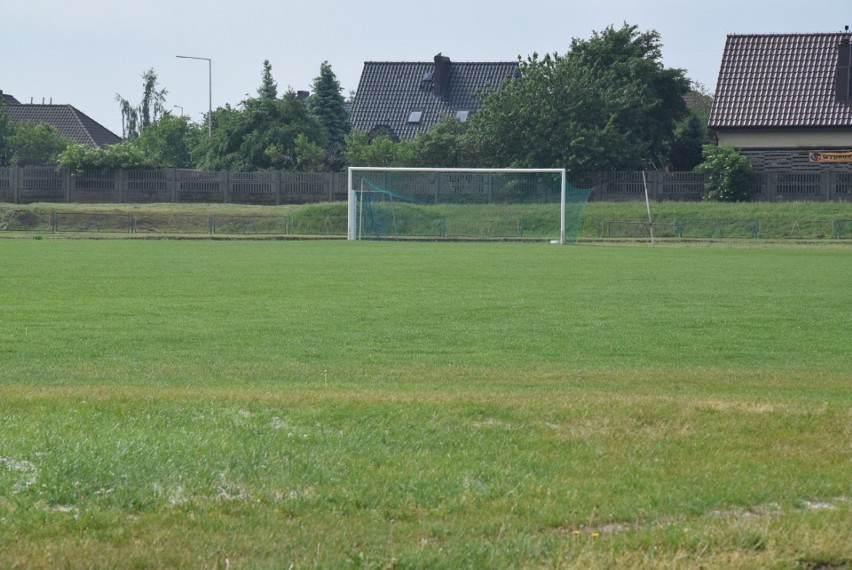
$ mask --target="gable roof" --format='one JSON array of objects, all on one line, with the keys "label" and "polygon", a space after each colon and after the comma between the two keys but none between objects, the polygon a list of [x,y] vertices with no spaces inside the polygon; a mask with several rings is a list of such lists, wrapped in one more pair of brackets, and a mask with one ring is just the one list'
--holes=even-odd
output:
[{"label": "gable roof", "polygon": [[852,39],[852,33],[807,34],[728,35],[722,59],[714,102],[708,124],[709,128],[852,127],[852,107],[848,99],[844,102],[838,101],[836,85],[839,43]]},{"label": "gable roof", "polygon": [[[350,116],[351,125],[357,130],[370,131],[378,127],[391,129],[395,135],[403,139],[412,139],[419,133],[423,133],[443,116],[455,116],[462,111],[472,112],[480,108],[476,98],[479,92],[491,88],[496,89],[508,78],[518,74],[518,62],[452,62],[445,56],[438,54],[432,62],[365,62]],[[416,111],[421,113],[420,117],[412,116]]]},{"label": "gable roof", "polygon": [[0,100],[7,105],[17,105],[21,103],[17,100],[11,95],[7,94],[0,90]]},{"label": "gable roof", "polygon": [[69,138],[75,143],[94,148],[102,146],[120,143],[123,139],[71,105],[37,104],[11,104],[6,106],[6,112],[13,123],[27,122],[46,123],[55,127],[60,134]]}]

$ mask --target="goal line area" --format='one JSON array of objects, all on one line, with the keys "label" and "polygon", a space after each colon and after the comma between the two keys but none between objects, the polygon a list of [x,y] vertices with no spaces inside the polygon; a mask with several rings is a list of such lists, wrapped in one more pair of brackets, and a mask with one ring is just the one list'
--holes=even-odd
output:
[{"label": "goal line area", "polygon": [[583,208],[593,189],[577,188],[567,183],[565,169],[460,169],[349,167],[348,172],[348,239],[511,241],[550,241],[554,243],[572,243],[576,241]]}]

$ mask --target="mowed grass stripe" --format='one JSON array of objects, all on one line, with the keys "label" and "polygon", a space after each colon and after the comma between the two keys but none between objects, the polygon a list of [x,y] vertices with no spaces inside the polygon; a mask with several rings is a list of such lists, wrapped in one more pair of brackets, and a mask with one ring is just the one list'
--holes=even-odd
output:
[{"label": "mowed grass stripe", "polygon": [[0,515],[0,563],[6,566],[221,566],[512,567],[840,565],[850,563],[852,401],[849,388],[848,250],[827,248],[639,248],[490,244],[118,242],[4,242],[0,261]]},{"label": "mowed grass stripe", "polygon": [[716,368],[849,370],[849,346],[837,341],[852,325],[848,307],[849,249],[771,249],[555,247],[529,245],[349,243],[4,242],[2,259],[2,344],[9,378],[28,373],[28,381],[62,381],[61,371],[50,369],[58,362],[77,381],[107,376],[118,384],[148,378],[162,382],[273,381],[328,366],[429,367],[446,365],[571,368],[711,367]]}]

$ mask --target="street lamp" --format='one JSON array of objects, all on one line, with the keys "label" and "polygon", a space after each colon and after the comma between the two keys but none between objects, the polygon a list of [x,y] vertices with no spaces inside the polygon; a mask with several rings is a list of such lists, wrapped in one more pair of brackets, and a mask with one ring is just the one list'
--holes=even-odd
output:
[{"label": "street lamp", "polygon": [[212,139],[212,59],[210,58],[177,55],[176,57],[181,58],[188,59],[203,60],[208,62],[209,90],[209,101],[208,124],[208,129],[209,135]]},{"label": "street lamp", "polygon": [[177,105],[173,105],[174,108],[176,108],[180,109],[181,116],[184,116],[184,108],[181,106]]}]

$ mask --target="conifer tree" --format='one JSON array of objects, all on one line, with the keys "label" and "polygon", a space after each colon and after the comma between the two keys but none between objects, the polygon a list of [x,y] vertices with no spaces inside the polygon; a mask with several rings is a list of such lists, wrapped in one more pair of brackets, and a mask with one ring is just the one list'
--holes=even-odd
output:
[{"label": "conifer tree", "polygon": [[344,139],[350,130],[350,125],[341,86],[329,63],[325,61],[321,64],[320,75],[314,79],[311,95],[308,100],[308,107],[312,115],[316,117],[326,130],[328,136],[327,151],[330,157],[339,156],[344,144]]},{"label": "conifer tree", "polygon": [[273,99],[277,98],[277,84],[272,77],[270,60],[264,60],[263,64],[262,81],[261,85],[258,89],[258,95],[260,99]]}]

